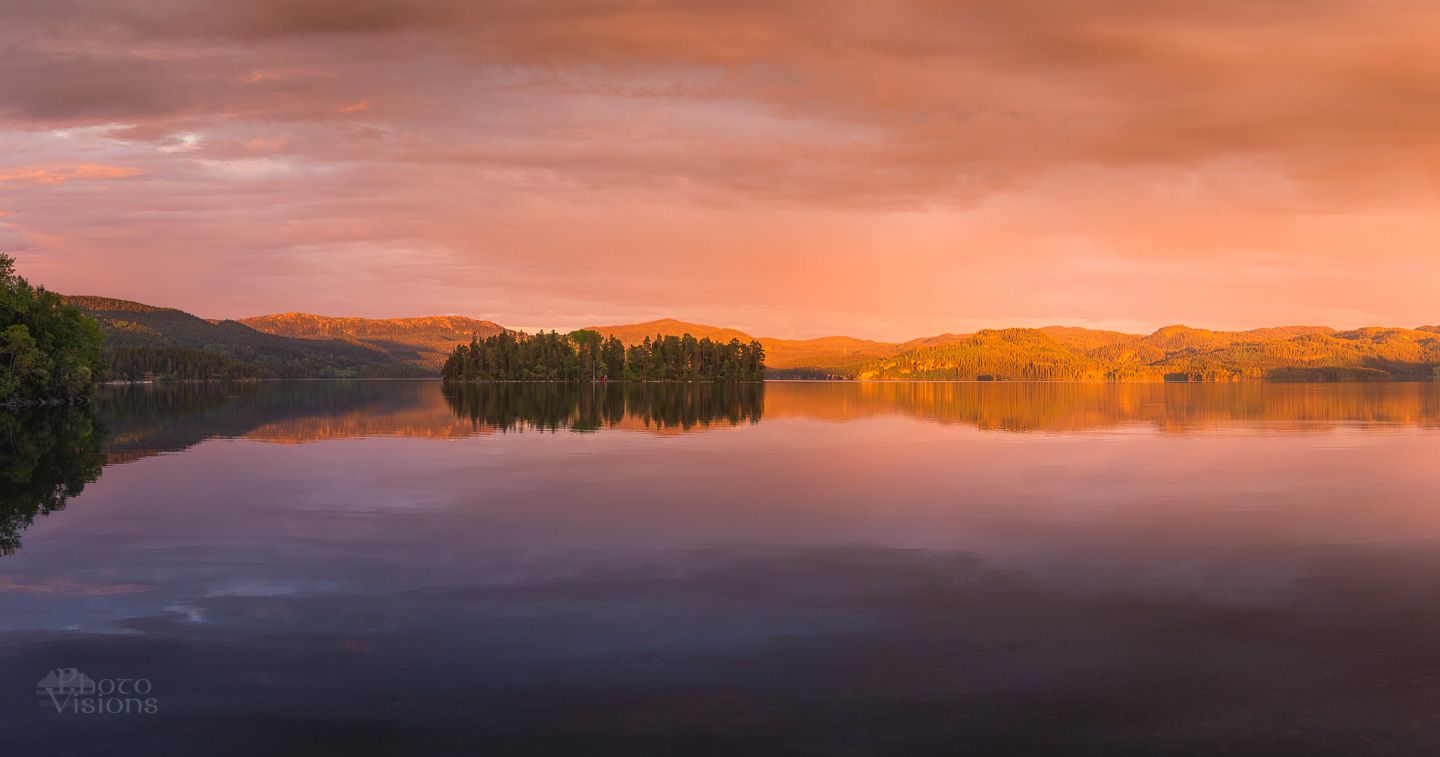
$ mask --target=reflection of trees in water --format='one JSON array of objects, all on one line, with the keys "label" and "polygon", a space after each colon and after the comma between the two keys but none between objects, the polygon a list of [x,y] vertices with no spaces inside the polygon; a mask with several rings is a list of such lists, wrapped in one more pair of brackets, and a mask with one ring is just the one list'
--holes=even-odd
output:
[{"label": "reflection of trees in water", "polygon": [[559,384],[538,383],[451,384],[445,388],[445,398],[456,415],[480,426],[503,430],[530,428],[553,430],[564,428],[583,432],[635,422],[663,429],[685,429],[716,424],[737,425],[743,422],[759,423],[764,409],[764,384],[684,383]]},{"label": "reflection of trees in water", "polygon": [[177,417],[201,413],[219,406],[241,393],[253,393],[255,384],[239,383],[173,382],[174,383],[122,384],[105,386],[98,394],[98,401],[103,409],[109,427],[114,428],[130,422],[151,423],[157,418]]},{"label": "reflection of trees in water", "polygon": [[0,554],[11,554],[19,549],[21,532],[39,516],[63,509],[70,497],[98,478],[105,461],[103,449],[105,428],[91,408],[66,408],[18,414],[0,413],[0,481]]},{"label": "reflection of trees in water", "polygon": [[285,381],[225,384],[163,384],[102,387],[96,402],[109,434],[107,449],[112,464],[171,450],[183,449],[210,438],[244,438],[291,443],[374,436],[448,438],[518,427],[585,430],[610,427],[669,432],[699,427],[788,418],[837,421],[901,415],[928,422],[1017,432],[1087,430],[1143,423],[1164,432],[1184,432],[1239,423],[1270,430],[1314,430],[1354,423],[1440,427],[1440,383],[1273,384],[1177,384],[876,382],[872,383],[829,382],[744,385],[700,383],[492,383],[443,385],[437,381]]},{"label": "reflection of trees in water", "polygon": [[[218,419],[240,416],[253,426],[255,415],[282,417],[352,411],[362,405],[402,406],[414,403],[412,394],[402,390],[415,386],[413,382],[367,381],[276,381],[270,382],[179,382],[144,384],[124,384],[104,387],[98,398],[111,429],[131,422],[150,424],[159,419],[209,417]],[[428,387],[432,382],[419,382]]]}]

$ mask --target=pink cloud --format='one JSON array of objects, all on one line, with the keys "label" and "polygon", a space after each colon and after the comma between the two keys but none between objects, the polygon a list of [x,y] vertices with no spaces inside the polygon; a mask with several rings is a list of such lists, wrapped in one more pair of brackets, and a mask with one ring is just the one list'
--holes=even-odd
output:
[{"label": "pink cloud", "polygon": [[[286,0],[197,4],[120,0],[87,10],[36,0],[14,4],[0,44],[0,148],[23,169],[0,169],[7,211],[0,246],[28,248],[21,270],[56,289],[131,297],[224,317],[294,309],[377,316],[459,312],[516,324],[568,326],[662,316],[714,321],[781,337],[839,331],[890,339],[1001,324],[1068,322],[1141,329],[1177,321],[1224,328],[1281,323],[1434,322],[1440,229],[1433,212],[1440,161],[1440,59],[1431,40],[1437,12],[1422,3],[1333,0],[1305,7],[1282,3],[1140,4],[1110,0],[952,4],[839,2],[818,13],[805,2],[418,2]],[[144,181],[112,186],[72,172],[85,165],[137,172]]]},{"label": "pink cloud", "polygon": [[120,179],[138,176],[142,173],[138,168],[93,164],[73,164],[75,165],[0,169],[0,184],[27,186],[59,185],[71,181],[87,181]]}]

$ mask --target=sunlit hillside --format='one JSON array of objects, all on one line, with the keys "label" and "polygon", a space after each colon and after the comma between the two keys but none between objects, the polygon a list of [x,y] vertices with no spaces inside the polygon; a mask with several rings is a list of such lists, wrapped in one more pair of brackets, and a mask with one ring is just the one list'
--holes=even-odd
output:
[{"label": "sunlit hillside", "polygon": [[1133,342],[1142,337],[1140,335],[1104,330],[1095,330],[1077,327],[1057,326],[1049,326],[1038,329],[1068,348],[1079,351],[1084,351]]},{"label": "sunlit hillside", "polygon": [[458,316],[437,316],[410,318],[377,319],[325,316],[292,312],[239,319],[241,323],[262,332],[299,339],[335,339],[385,352],[401,362],[415,364],[428,369],[438,369],[455,345],[500,333],[504,328],[490,320],[479,320]]},{"label": "sunlit hillside", "polygon": [[[708,337],[716,342],[738,339],[744,343],[757,338],[766,350],[766,366],[772,370],[811,369],[821,372],[838,369],[871,359],[893,355],[910,346],[918,346],[931,340],[918,340],[904,345],[837,335],[810,339],[786,339],[771,337],[755,337],[743,331],[669,319],[661,319],[642,323],[589,327],[606,336],[614,336],[629,346],[659,335],[678,335],[689,333],[698,338]],[[933,338],[939,343],[957,337],[945,335]]]},{"label": "sunlit hillside", "polygon": [[104,335],[104,352],[109,378],[138,379],[148,374],[165,375],[182,379],[383,376],[417,376],[421,370],[377,347],[335,339],[298,339],[262,332],[234,320],[211,321],[180,310],[106,297],[72,296],[65,299],[99,321]]},{"label": "sunlit hillside", "polygon": [[953,343],[908,351],[844,370],[843,375],[860,379],[1055,380],[1138,381],[1335,380],[1424,380],[1440,376],[1440,337],[1431,329],[1367,328],[1341,332],[1326,327],[1294,326],[1235,332],[1221,332],[1169,325],[1149,335],[1122,340],[1113,332],[1088,332],[1084,330],[1028,329],[987,330]]},{"label": "sunlit hillside", "polygon": [[591,326],[586,328],[599,332],[604,337],[614,336],[628,347],[643,342],[647,337],[652,338],[658,335],[680,335],[688,333],[698,339],[709,337],[712,341],[727,342],[732,338],[747,342],[754,337],[738,330],[670,319],[658,319],[641,323],[603,326]]},{"label": "sunlit hillside", "polygon": [[894,356],[864,364],[854,370],[854,377],[861,379],[991,380],[1105,380],[1105,366],[1066,346],[1053,336],[1037,329],[987,329],[954,342],[904,352]]},{"label": "sunlit hillside", "polygon": [[[1322,326],[1283,326],[1240,331],[1217,331],[1172,324],[1145,335],[1065,326],[981,330],[972,334],[945,333],[898,343],[839,336],[804,339],[756,337],[737,329],[662,318],[641,323],[590,327],[632,346],[653,337],[687,334],[720,342],[760,340],[770,378],[832,378],[869,380],[1203,381],[1429,380],[1440,377],[1440,326],[1408,328],[1369,327],[1342,331]],[[273,376],[435,375],[453,346],[507,330],[494,321],[455,316],[390,319],[370,319],[287,313],[213,322],[178,310],[101,297],[69,297],[71,301],[102,322],[113,375],[134,377],[149,372],[183,378],[249,378]]]},{"label": "sunlit hillside", "polygon": [[765,337],[759,338],[766,351],[766,365],[773,370],[783,370],[810,369],[823,372],[840,368],[864,361],[896,354],[903,349],[901,345],[842,336],[835,336],[804,340],[791,340]]}]

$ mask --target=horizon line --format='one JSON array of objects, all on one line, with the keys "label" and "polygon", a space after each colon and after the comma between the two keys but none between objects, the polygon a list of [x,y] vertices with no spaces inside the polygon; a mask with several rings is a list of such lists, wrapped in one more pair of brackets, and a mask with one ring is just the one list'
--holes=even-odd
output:
[{"label": "horizon line", "polygon": [[[1440,324],[1423,323],[1412,326],[1383,324],[1337,327],[1327,324],[1293,322],[1240,328],[1215,328],[1191,325],[1183,322],[1169,322],[1145,331],[1136,331],[1125,328],[1075,324],[1055,320],[1038,326],[1022,325],[987,326],[969,330],[940,330],[902,339],[889,339],[859,336],[850,333],[836,332],[807,337],[766,335],[742,326],[723,325],[671,316],[652,317],[643,320],[625,321],[604,324],[590,323],[569,328],[551,326],[507,325],[495,317],[478,316],[454,312],[391,316],[339,315],[298,310],[286,310],[229,318],[218,318],[191,313],[197,317],[214,322],[229,320],[239,322],[250,319],[297,315],[325,318],[379,321],[419,320],[429,318],[460,318],[491,323],[506,330],[531,334],[551,331],[566,333],[582,329],[638,326],[659,321],[672,321],[692,326],[736,331],[756,339],[810,341],[831,338],[845,338],[876,342],[898,344],[945,335],[966,336],[981,332],[1014,329],[1042,330],[1049,328],[1068,328],[1142,336],[1149,336],[1168,328],[1183,328],[1221,333],[1239,333],[1269,329],[1296,328],[1320,328],[1339,332],[1356,331],[1370,328],[1420,330]],[[85,297],[130,302],[151,307],[190,312],[178,308],[105,295],[63,295],[65,297]]]}]

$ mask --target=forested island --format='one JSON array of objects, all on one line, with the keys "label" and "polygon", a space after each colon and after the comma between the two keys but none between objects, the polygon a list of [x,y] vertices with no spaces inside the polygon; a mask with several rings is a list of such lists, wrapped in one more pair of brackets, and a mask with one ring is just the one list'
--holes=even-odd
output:
[{"label": "forested island", "polygon": [[65,303],[60,296],[41,287],[34,287],[24,278],[15,273],[13,257],[0,253],[0,405],[18,406],[82,401],[90,395],[102,371],[101,351],[102,335],[98,324],[75,307]]},{"label": "forested island", "polygon": [[603,337],[597,330],[583,329],[564,334],[546,331],[531,335],[506,331],[456,346],[442,368],[442,378],[448,381],[674,381],[755,382],[765,379],[764,349],[758,341],[742,342],[737,338],[724,343],[690,335],[657,335],[627,348],[616,336]]}]

